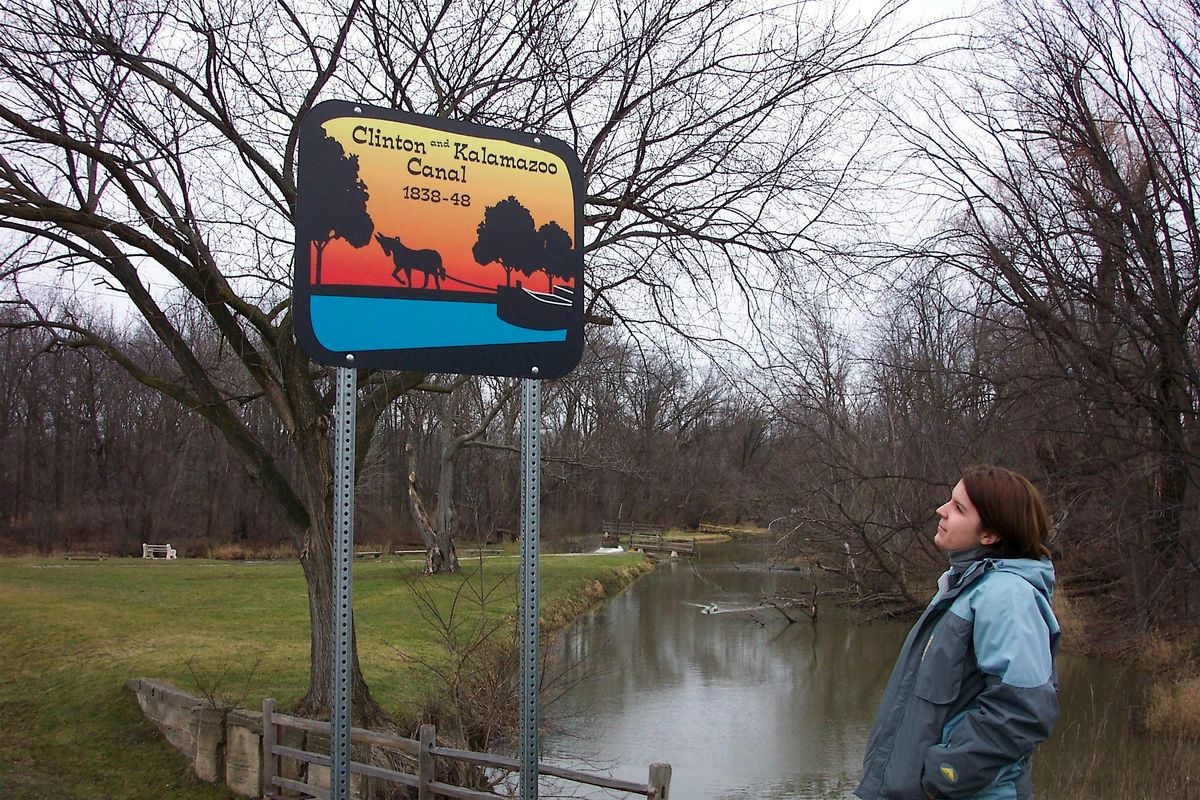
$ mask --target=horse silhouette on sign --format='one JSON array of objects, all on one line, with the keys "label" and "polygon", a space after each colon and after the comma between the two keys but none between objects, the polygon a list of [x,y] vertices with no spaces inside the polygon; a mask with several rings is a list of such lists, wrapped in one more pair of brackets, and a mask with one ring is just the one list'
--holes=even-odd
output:
[{"label": "horse silhouette on sign", "polygon": [[441,256],[436,250],[428,249],[414,250],[405,246],[398,237],[389,237],[376,232],[376,238],[385,254],[392,258],[395,268],[392,274],[393,278],[400,282],[399,274],[403,269],[408,287],[413,286],[412,275],[414,270],[424,273],[423,289],[427,288],[431,276],[434,280],[435,288],[440,290],[440,282],[447,274],[442,264]]}]

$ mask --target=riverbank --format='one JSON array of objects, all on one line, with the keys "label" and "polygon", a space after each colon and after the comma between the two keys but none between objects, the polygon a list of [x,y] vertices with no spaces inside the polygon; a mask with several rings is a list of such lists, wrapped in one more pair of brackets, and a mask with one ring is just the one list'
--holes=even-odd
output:
[{"label": "riverbank", "polygon": [[[304,695],[308,674],[308,617],[305,584],[298,562],[156,561],[126,559],[86,562],[25,558],[0,560],[0,784],[0,797],[13,800],[93,800],[98,797],[144,800],[229,800],[228,790],[196,780],[181,757],[144,718],[124,684],[131,677],[158,677],[220,704],[254,706],[273,695],[285,709]],[[437,680],[428,667],[444,663],[446,649],[429,610],[469,623],[510,617],[516,608],[518,559],[514,555],[464,561],[461,574],[420,577],[421,559],[355,563],[356,636],[364,675],[377,701],[398,720],[412,719],[436,696]],[[650,567],[637,555],[542,555],[540,584],[543,633],[558,631],[588,608],[617,593]]]},{"label": "riverbank", "polygon": [[[763,597],[808,597],[814,580],[808,571],[778,569],[766,548],[747,542],[708,547],[694,563],[664,563],[603,608],[570,628],[560,649],[563,666],[584,675],[552,708],[560,735],[547,734],[546,746],[566,768],[598,763],[611,766],[618,777],[636,779],[646,761],[664,761],[673,765],[672,792],[688,799],[752,797],[756,800],[846,800],[861,776],[862,754],[879,699],[912,620],[880,617],[866,622],[857,609],[840,606],[824,595],[819,618],[790,624],[774,610],[761,608]],[[1033,768],[1038,797],[1047,800],[1125,800],[1191,797],[1200,775],[1200,745],[1186,740],[1146,735],[1141,721],[1147,678],[1120,662],[1085,656],[1070,648],[1059,655],[1060,715],[1054,734],[1040,749]],[[1069,636],[1077,640],[1069,609],[1063,614]]]},{"label": "riverbank", "polygon": [[1149,633],[1131,634],[1116,622],[1104,604],[1079,597],[1071,598],[1061,590],[1055,595],[1054,609],[1063,631],[1064,649],[1069,652],[1098,657],[1122,663],[1147,676],[1149,687],[1139,717],[1139,725],[1148,736],[1200,740],[1200,631],[1190,628],[1160,628]]},{"label": "riverbank", "polygon": [[689,539],[699,543],[708,544],[721,543],[739,540],[750,540],[765,536],[769,533],[768,529],[748,524],[727,525],[701,524],[698,530],[672,529],[665,531],[665,535],[670,538]]},{"label": "riverbank", "polygon": [[[1144,675],[1149,688],[1137,714],[1137,727],[1146,736],[1175,738],[1190,741],[1200,740],[1200,630],[1192,628],[1161,628],[1148,633],[1131,634],[1129,627],[1113,609],[1111,600],[1102,600],[1092,596],[1074,594],[1060,582],[1055,592],[1052,607],[1062,630],[1061,652],[1111,661]],[[812,569],[819,562],[816,555],[793,555],[785,560],[788,565]],[[920,609],[895,616],[911,624],[919,615]],[[873,613],[868,610],[863,612],[870,619]]]}]

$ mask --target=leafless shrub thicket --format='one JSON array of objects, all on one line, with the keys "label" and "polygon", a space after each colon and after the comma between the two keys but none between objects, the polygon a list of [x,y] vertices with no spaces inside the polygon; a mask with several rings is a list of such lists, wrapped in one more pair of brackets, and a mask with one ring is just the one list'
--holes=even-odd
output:
[{"label": "leafless shrub thicket", "polygon": [[[198,419],[91,353],[54,348],[38,332],[25,330],[0,337],[0,364],[7,378],[0,411],[0,493],[8,548],[46,553],[91,549],[136,556],[143,541],[170,541],[188,555],[295,553],[262,487],[254,483],[227,444]],[[544,395],[544,534],[548,547],[597,547],[602,520],[618,517],[693,527],[698,521],[733,522],[759,520],[768,490],[763,476],[770,459],[770,414],[736,398],[729,386],[695,377],[662,358],[650,358],[606,333],[594,335],[581,368],[566,380],[547,385]],[[358,487],[356,537],[360,542],[397,548],[421,543],[406,500],[406,448],[411,447],[420,485],[429,504],[462,544],[491,542],[514,534],[518,527],[519,402],[499,379],[465,381],[453,394],[423,393],[407,396],[381,417],[372,454],[362,466]],[[240,418],[262,439],[285,436],[256,398],[239,407]],[[451,470],[443,460],[448,444],[475,431],[492,411],[496,415],[483,432],[454,451]],[[213,374],[227,373],[236,384],[237,365],[214,354]],[[132,349],[139,334],[110,334]],[[149,359],[156,344],[142,341]]]}]

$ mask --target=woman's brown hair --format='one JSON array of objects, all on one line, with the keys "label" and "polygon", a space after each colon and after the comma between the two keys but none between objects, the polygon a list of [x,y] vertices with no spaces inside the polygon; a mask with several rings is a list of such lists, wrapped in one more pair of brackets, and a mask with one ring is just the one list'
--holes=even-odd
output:
[{"label": "woman's brown hair", "polygon": [[1046,544],[1051,534],[1050,517],[1040,491],[1027,479],[1018,473],[999,467],[984,465],[970,468],[962,474],[962,482],[971,501],[980,516],[983,529],[993,533],[1001,539],[996,546],[1005,557],[1038,559],[1052,555]]}]

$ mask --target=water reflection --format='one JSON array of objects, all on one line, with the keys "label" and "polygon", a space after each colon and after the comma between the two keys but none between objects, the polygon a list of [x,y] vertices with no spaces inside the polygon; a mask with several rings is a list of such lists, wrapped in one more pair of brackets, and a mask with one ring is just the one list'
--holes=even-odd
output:
[{"label": "water reflection", "polygon": [[[648,763],[665,760],[673,766],[672,796],[684,800],[761,800],[850,798],[861,768],[861,754],[879,697],[907,630],[907,623],[854,624],[844,612],[825,605],[815,626],[805,617],[788,625],[778,611],[754,607],[772,594],[805,595],[812,583],[803,573],[771,570],[743,548],[706,553],[696,569],[686,563],[664,564],[601,609],[582,619],[564,635],[553,672],[563,674],[562,694],[545,708],[552,727],[544,740],[547,757],[560,763],[602,770],[622,778],[645,781]],[[1129,768],[1129,756],[1154,762],[1147,743],[1132,744],[1130,713],[1142,690],[1141,682],[1115,665],[1067,656],[1060,663],[1064,713],[1054,741],[1047,743],[1037,761],[1039,797],[1127,798],[1137,795],[1106,788],[1129,784],[1114,777]],[[702,613],[702,607],[715,603],[723,613]],[[1095,787],[1086,795],[1070,794],[1085,784]],[[610,797],[608,793],[579,792],[578,797]],[[1096,743],[1105,737],[1121,740],[1115,745]],[[1114,778],[1097,779],[1111,769]]]}]

